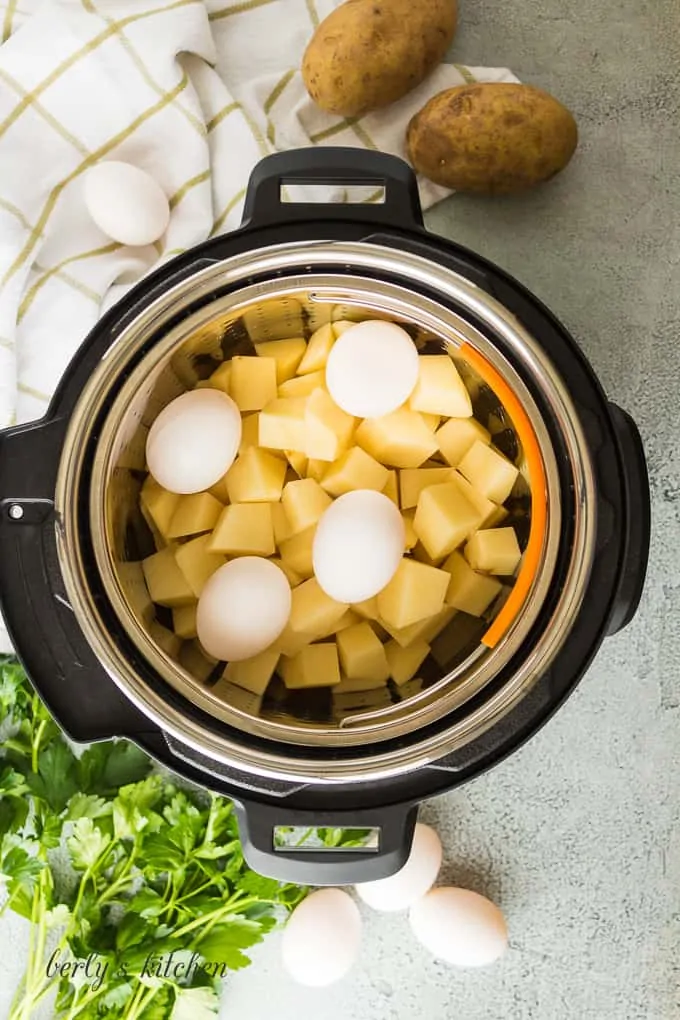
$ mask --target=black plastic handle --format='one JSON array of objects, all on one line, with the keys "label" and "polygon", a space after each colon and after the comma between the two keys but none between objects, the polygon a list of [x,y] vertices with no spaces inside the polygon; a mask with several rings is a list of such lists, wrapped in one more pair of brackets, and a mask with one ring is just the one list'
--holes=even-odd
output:
[{"label": "black plastic handle", "polygon": [[[411,804],[347,811],[314,811],[293,809],[285,805],[269,805],[242,802],[236,804],[241,841],[245,858],[250,867],[257,872],[284,882],[318,886],[348,885],[378,880],[391,876],[403,867],[410,853],[418,808]],[[323,827],[347,829],[378,829],[378,846],[374,849],[355,849],[327,848],[319,849],[277,848],[275,844],[276,828],[290,826],[303,829]],[[332,801],[333,793],[329,787],[328,798]]]},{"label": "black plastic handle", "polygon": [[[396,157],[378,152],[346,147],[311,147],[270,155],[256,165],[250,177],[244,207],[242,226],[266,226],[303,220],[361,220],[407,228],[422,227],[423,220],[415,175],[407,163]],[[282,190],[285,186],[308,185],[339,187],[370,187],[384,189],[384,202],[356,204],[282,201]]]},{"label": "black plastic handle", "polygon": [[650,487],[644,449],[639,431],[633,419],[617,405],[609,403],[609,408],[620,450],[625,497],[624,536],[624,565],[615,602],[615,607],[608,626],[608,635],[617,633],[630,623],[636,612],[643,592],[649,555],[651,530]]}]

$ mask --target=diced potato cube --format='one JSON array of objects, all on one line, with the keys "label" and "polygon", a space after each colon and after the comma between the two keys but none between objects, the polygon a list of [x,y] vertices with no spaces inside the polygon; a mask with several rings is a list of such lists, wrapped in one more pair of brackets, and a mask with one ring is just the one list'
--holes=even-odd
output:
[{"label": "diced potato cube", "polygon": [[333,686],[339,684],[341,679],[336,644],[332,643],[312,644],[305,646],[298,654],[291,658],[284,657],[280,672],[285,685],[288,689],[298,689]]},{"label": "diced potato cube", "polygon": [[242,430],[241,441],[238,452],[241,456],[249,447],[257,447],[259,444],[259,412],[242,415]]},{"label": "diced potato cube", "polygon": [[221,390],[229,396],[229,389],[232,366],[231,359],[224,362],[214,371],[206,382],[208,387]]},{"label": "diced potato cube", "polygon": [[415,675],[430,652],[430,646],[423,640],[416,640],[406,648],[402,647],[395,641],[391,640],[384,646],[391,678],[397,686],[402,686]]},{"label": "diced potato cube", "polygon": [[347,609],[337,622],[336,622],[325,631],[314,637],[314,640],[322,640],[333,636],[360,622],[361,618],[355,613],[351,609]]},{"label": "diced potato cube", "polygon": [[502,504],[509,496],[519,472],[515,465],[494,448],[480,441],[475,441],[460,462],[458,468],[462,475],[485,496],[496,503]]},{"label": "diced potato cube", "polygon": [[508,510],[503,506],[494,506],[494,510],[484,521],[484,528],[495,528],[505,520],[508,516]]},{"label": "diced potato cube", "polygon": [[175,659],[178,657],[182,644],[180,637],[175,633],[154,620],[149,624],[149,634],[153,641],[171,658]]},{"label": "diced potato cube", "polygon": [[279,553],[284,564],[296,572],[300,577],[311,578],[314,574],[312,553],[314,537],[316,526],[314,525],[286,539],[279,543]]},{"label": "diced potato cube", "polygon": [[291,610],[289,620],[289,625],[294,632],[308,635],[315,637],[331,633],[347,610],[347,605],[334,600],[322,590],[316,578],[312,577],[293,589]]},{"label": "diced potato cube", "polygon": [[468,417],[472,415],[472,406],[469,394],[451,358],[447,355],[428,355],[419,357],[419,374],[418,381],[410,397],[409,404],[413,410],[450,417]]},{"label": "diced potato cube", "polygon": [[209,546],[210,551],[236,555],[253,555],[266,557],[274,554],[275,550],[271,504],[266,503],[232,504],[225,507],[214,529]]},{"label": "diced potato cube", "polygon": [[329,468],[328,462],[313,458],[309,458],[307,462],[306,472],[306,477],[311,478],[320,483],[324,475]]},{"label": "diced potato cube", "polygon": [[385,687],[387,680],[380,679],[373,677],[350,678],[346,676],[342,676],[341,682],[333,688],[333,695],[344,695],[377,690]]},{"label": "diced potato cube", "polygon": [[317,389],[307,399],[305,415],[305,451],[308,457],[332,462],[337,459],[350,443],[355,425],[355,419],[340,409],[325,390]]},{"label": "diced potato cube", "polygon": [[276,380],[278,385],[293,377],[307,349],[307,344],[303,337],[290,339],[270,341],[259,343],[255,345],[258,356],[275,359],[276,364]]},{"label": "diced potato cube", "polygon": [[325,388],[325,370],[322,370],[302,376],[298,376],[284,382],[278,388],[278,394],[279,398],[300,398],[308,396],[318,388]]},{"label": "diced potato cube", "polygon": [[227,486],[227,472],[219,481],[208,490],[209,493],[221,502],[223,506],[229,503],[229,498]]},{"label": "diced potato cube", "polygon": [[370,620],[378,620],[379,614],[377,604],[377,596],[358,603],[353,604],[352,609],[362,618]]},{"label": "diced potato cube", "polygon": [[271,506],[272,518],[275,542],[278,548],[283,542],[292,536],[293,530],[289,522],[282,503],[278,502],[274,502]]},{"label": "diced potato cube", "polygon": [[277,557],[272,557],[270,561],[280,568],[286,576],[291,587],[295,587],[301,583],[304,578],[294,570],[283,560]]},{"label": "diced potato cube", "polygon": [[330,496],[321,488],[320,484],[312,479],[304,479],[290,482],[285,485],[281,499],[291,530],[294,535],[316,524],[322,515],[332,502]]},{"label": "diced potato cube", "polygon": [[491,439],[490,434],[476,419],[471,418],[450,418],[436,433],[436,438],[441,452],[445,460],[453,467],[457,466],[473,444],[478,441],[488,444]]},{"label": "diced potato cube", "polygon": [[325,491],[336,497],[357,489],[366,489],[382,492],[389,481],[389,470],[359,447],[353,446],[329,466],[319,482]]},{"label": "diced potato cube", "polygon": [[415,531],[413,522],[414,522],[415,511],[411,510],[402,513],[405,527],[405,550],[410,551],[414,548],[418,541],[418,537]]},{"label": "diced potato cube", "polygon": [[403,558],[393,578],[377,597],[378,608],[381,622],[385,622],[392,627],[402,628],[434,615],[442,610],[450,578],[448,572],[423,564],[411,559]]},{"label": "diced potato cube", "polygon": [[196,597],[179,567],[175,558],[176,546],[170,545],[164,549],[148,557],[142,561],[142,567],[150,598],[156,603],[171,608],[191,604]]},{"label": "diced potato cube", "polygon": [[203,682],[207,681],[219,661],[208,655],[196,639],[183,644],[179,657],[180,664],[193,678]]},{"label": "diced potato cube", "polygon": [[510,527],[479,531],[467,542],[464,551],[465,558],[473,569],[504,576],[508,576],[513,574],[521,558],[521,552],[514,529]]},{"label": "diced potato cube", "polygon": [[243,687],[231,682],[223,677],[210,688],[212,694],[225,704],[246,714],[256,716],[260,714],[262,706],[262,696],[247,690]]},{"label": "diced potato cube", "polygon": [[178,637],[184,640],[190,640],[196,638],[197,634],[196,620],[197,614],[197,603],[176,608],[172,610],[173,624],[173,628]]},{"label": "diced potato cube", "polygon": [[286,470],[286,462],[278,457],[259,447],[250,447],[235,461],[228,473],[226,482],[230,503],[276,502],[281,498]]},{"label": "diced potato cube", "polygon": [[434,560],[449,554],[469,536],[481,523],[481,514],[463,494],[455,481],[432,486],[421,491],[414,520],[415,531],[430,557]]},{"label": "diced potato cube", "polygon": [[294,450],[305,453],[305,416],[306,398],[302,397],[278,399],[274,400],[263,409],[259,416],[259,445],[266,448],[285,451]]},{"label": "diced potato cube", "polygon": [[499,508],[496,504],[485,496],[477,489],[458,471],[455,470],[451,472],[450,481],[455,482],[464,496],[480,514],[480,528],[489,526],[489,521],[496,515]]},{"label": "diced potato cube", "polygon": [[286,457],[290,466],[298,477],[299,478],[305,478],[307,473],[308,459],[305,454],[297,451],[286,451]]},{"label": "diced potato cube", "polygon": [[201,536],[179,546],[175,550],[175,560],[196,598],[199,597],[208,580],[217,569],[226,563],[226,559],[223,555],[210,551],[211,534]]},{"label": "diced potato cube", "polygon": [[230,390],[229,394],[241,411],[253,411],[260,410],[277,398],[276,361],[270,357],[236,356],[231,360],[232,368],[229,381]]},{"label": "diced potato cube", "polygon": [[137,561],[133,562],[123,562],[118,565],[117,570],[119,580],[132,610],[139,621],[148,624],[155,618],[155,609],[149,591],[148,585],[143,567],[143,562]]},{"label": "diced potato cube", "polygon": [[336,335],[331,324],[327,324],[322,326],[313,333],[308,343],[307,348],[297,370],[298,375],[306,375],[324,369],[331,349],[336,339]]},{"label": "diced potato cube", "polygon": [[211,530],[215,525],[223,509],[223,504],[214,496],[207,491],[181,496],[178,502],[167,533],[168,538],[172,539],[194,535]]},{"label": "diced potato cube", "polygon": [[405,648],[417,641],[431,642],[450,621],[456,614],[456,610],[451,607],[445,605],[441,611],[433,616],[425,618],[406,627],[400,628],[392,627],[384,621],[381,621],[389,636],[397,642],[400,646]]},{"label": "diced potato cube", "polygon": [[148,474],[142,487],[140,497],[142,511],[153,532],[154,528],[166,541],[169,536],[170,525],[178,503],[181,498],[179,494],[172,493],[165,489]]},{"label": "diced potato cube", "polygon": [[306,646],[312,643],[314,637],[293,631],[289,623],[273,644],[271,645],[269,650],[274,650],[282,655],[290,658],[296,655]]},{"label": "diced potato cube", "polygon": [[237,662],[230,662],[226,667],[223,674],[225,680],[257,695],[263,695],[276,669],[279,659],[279,653],[270,649],[266,650],[251,658]]},{"label": "diced potato cube", "polygon": [[429,414],[421,411],[421,417],[429,429],[435,433],[441,422],[441,415]]},{"label": "diced potato cube", "polygon": [[446,603],[456,609],[474,616],[481,616],[501,590],[501,584],[493,578],[475,572],[459,552],[454,552],[445,562],[442,569],[446,570],[451,574],[451,578],[446,596]]},{"label": "diced potato cube", "polygon": [[366,419],[361,423],[356,431],[355,442],[381,463],[399,468],[415,468],[420,466],[439,449],[434,435],[417,412],[406,408],[400,408],[390,414],[378,418]]},{"label": "diced potato cube", "polygon": [[[339,337],[350,328],[358,324],[357,322],[346,319],[337,319],[333,318],[332,325],[336,340]],[[377,318],[379,316],[373,316],[373,318]],[[333,314],[335,314],[336,310],[335,308]]]},{"label": "diced potato cube", "polygon": [[443,483],[450,480],[451,469],[447,467],[437,468],[424,467],[413,469],[403,469],[399,472],[400,488],[400,497],[401,509],[406,510],[416,506],[421,491],[429,486]]},{"label": "diced potato cube", "polygon": [[389,676],[389,669],[383,646],[368,623],[364,621],[339,632],[336,639],[342,670],[349,679],[359,679],[386,682]]},{"label": "diced potato cube", "polygon": [[396,470],[393,469],[388,471],[388,479],[383,489],[383,494],[387,496],[398,508],[400,505],[399,497],[398,474]]},{"label": "diced potato cube", "polygon": [[412,557],[419,562],[423,563],[430,566],[440,566],[445,557],[432,558],[428,553],[421,541],[418,541],[417,543],[411,551]]}]

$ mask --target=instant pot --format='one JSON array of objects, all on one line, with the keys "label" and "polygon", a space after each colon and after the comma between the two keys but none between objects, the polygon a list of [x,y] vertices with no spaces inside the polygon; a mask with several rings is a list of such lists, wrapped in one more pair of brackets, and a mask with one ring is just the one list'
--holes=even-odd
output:
[{"label": "instant pot", "polygon": [[[537,731],[576,686],[604,638],[626,627],[641,600],[650,536],[649,487],[641,439],[632,418],[607,399],[579,347],[550,312],[520,284],[476,254],[424,230],[415,178],[406,164],[386,155],[352,149],[312,148],[271,156],[257,165],[249,182],[242,227],[179,256],[144,280],[102,318],[80,347],[42,420],[0,434],[0,598],[9,633],[34,685],[64,730],[78,742],[125,736],[174,771],[235,800],[246,858],[254,869],[282,879],[320,885],[373,880],[395,872],[407,859],[419,801],[454,788],[501,761]],[[494,440],[522,470],[510,516],[524,554],[518,574],[485,619],[458,613],[436,640],[420,674],[403,688],[337,704],[327,690],[289,693],[275,689],[259,710],[218,697],[219,679],[192,671],[147,594],[140,563],[155,547],[139,508],[147,430],[162,407],[234,355],[253,353],[253,342],[307,335],[332,318],[358,319],[387,316],[407,328],[421,351],[451,353],[469,385],[477,418],[493,424]],[[288,826],[368,828],[377,835],[363,847],[327,849],[287,846],[275,834]],[[379,188],[382,202],[336,204],[309,200],[318,186]]]}]

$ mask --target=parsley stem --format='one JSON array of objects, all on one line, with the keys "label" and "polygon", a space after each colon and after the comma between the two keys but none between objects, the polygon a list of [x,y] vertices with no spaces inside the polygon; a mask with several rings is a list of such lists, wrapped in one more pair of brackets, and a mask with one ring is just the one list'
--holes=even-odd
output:
[{"label": "parsley stem", "polygon": [[31,759],[32,771],[37,774],[39,762],[38,761],[39,751],[43,733],[47,725],[47,719],[42,719],[39,725],[35,736],[32,742],[32,755]]}]

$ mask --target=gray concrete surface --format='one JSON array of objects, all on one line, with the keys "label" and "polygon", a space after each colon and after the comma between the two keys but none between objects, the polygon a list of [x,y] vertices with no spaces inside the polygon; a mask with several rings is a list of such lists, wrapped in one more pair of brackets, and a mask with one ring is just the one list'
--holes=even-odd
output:
[{"label": "gray concrete surface", "polygon": [[[648,586],[640,614],[627,632],[607,642],[575,696],[527,747],[486,777],[423,808],[423,817],[440,827],[446,850],[444,880],[488,893],[505,909],[509,923],[512,949],[501,963],[483,972],[458,972],[434,962],[411,940],[405,918],[367,914],[361,962],[343,983],[324,993],[297,989],[282,972],[275,937],[257,954],[258,965],[235,976],[227,988],[222,1016],[242,1020],[297,1020],[301,1017],[345,1020],[672,1020],[680,1015],[680,820],[678,778],[680,755],[680,474],[678,449],[680,380],[680,7],[677,0],[600,0],[566,5],[563,0],[461,0],[461,25],[452,57],[473,64],[511,67],[521,78],[552,91],[574,111],[581,128],[581,147],[572,168],[549,186],[519,199],[482,200],[457,196],[429,214],[430,227],[481,252],[519,277],[563,319],[583,346],[609,395],[636,416],[647,444],[654,500],[654,538]],[[0,1015],[5,1015],[26,932],[18,922],[4,929],[0,976]]]}]

